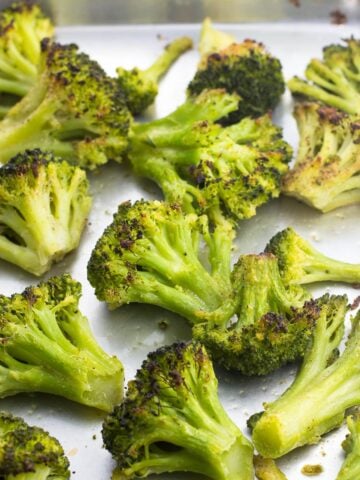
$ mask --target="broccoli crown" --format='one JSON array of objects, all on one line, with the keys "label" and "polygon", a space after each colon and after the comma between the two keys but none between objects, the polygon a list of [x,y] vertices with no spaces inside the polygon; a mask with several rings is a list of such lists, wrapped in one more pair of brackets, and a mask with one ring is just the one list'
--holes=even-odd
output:
[{"label": "broccoli crown", "polygon": [[347,296],[325,296],[318,300],[320,314],[317,320],[312,340],[307,349],[302,365],[291,386],[274,402],[265,404],[265,412],[257,417],[253,430],[253,438],[254,444],[260,454],[267,458],[278,458],[297,447],[307,444],[317,443],[322,435],[339,426],[342,422],[347,409],[360,403],[360,368],[358,362],[354,361],[359,354],[360,346],[360,313],[353,320],[353,327],[344,351],[340,356],[333,355],[341,341],[344,331],[344,319],[347,308]]},{"label": "broccoli crown", "polygon": [[264,458],[259,455],[254,455],[254,462],[256,477],[259,480],[287,480],[286,476],[281,472],[274,461],[274,460],[268,458]]},{"label": "broccoli crown", "polygon": [[81,293],[81,284],[66,274],[27,288],[22,293],[6,297],[0,294],[0,398],[23,392],[42,392],[60,395],[83,404],[108,411],[122,399],[123,368],[117,357],[111,357],[102,350],[93,336],[87,320],[79,310],[78,304]]},{"label": "broccoli crown", "polygon": [[234,123],[247,116],[260,116],[275,108],[285,90],[285,85],[280,61],[269,53],[263,44],[246,38],[243,43],[231,42],[231,37],[219,35],[218,31],[208,24],[204,24],[202,31],[200,43],[200,50],[203,54],[198,70],[188,87],[188,95],[197,95],[207,89],[221,88],[230,93],[237,93],[240,97],[237,109],[223,120],[227,123]]},{"label": "broccoli crown", "polygon": [[0,477],[5,480],[15,479],[34,480],[49,480],[55,478],[58,480],[64,480],[70,478],[69,463],[59,442],[47,432],[38,427],[29,426],[24,420],[5,412],[0,412]]},{"label": "broccoli crown", "polygon": [[286,288],[281,279],[276,258],[270,254],[241,256],[232,273],[233,284],[236,295],[237,306],[236,311],[237,321],[220,324],[211,322],[195,325],[193,329],[193,337],[204,344],[214,360],[228,369],[235,369],[246,375],[264,375],[289,362],[300,358],[304,355],[315,325],[319,311],[316,303],[312,301],[304,303],[308,295],[299,287]]},{"label": "broccoli crown", "polygon": [[295,197],[313,207],[325,212],[347,205],[360,202],[360,117],[355,118],[331,107],[324,106],[314,103],[303,103],[296,106],[294,114],[297,121],[300,137],[299,150],[294,168],[287,173],[283,179],[282,191],[287,195]]},{"label": "broccoli crown", "polygon": [[360,415],[358,410],[352,415],[347,417],[347,425],[350,433],[346,437],[342,445],[342,446],[345,451],[346,457],[336,479],[337,480],[350,480],[358,478],[360,475]]},{"label": "broccoli crown", "polygon": [[273,254],[277,257],[281,275],[285,285],[295,285],[327,281],[334,281],[345,282],[355,284],[360,282],[360,265],[347,263],[331,259],[317,251],[311,244],[296,233],[291,227],[279,232],[270,240],[265,249],[265,251]]},{"label": "broccoli crown", "polygon": [[311,98],[344,111],[350,114],[360,114],[360,40],[352,37],[344,40],[345,45],[337,44],[328,46],[323,49],[323,60],[312,59],[306,68],[305,75],[308,82],[297,77],[293,77],[288,83],[289,88],[293,94]]},{"label": "broccoli crown", "polygon": [[173,113],[163,119],[139,125],[134,128],[130,144],[129,158],[136,173],[148,177],[158,183],[164,194],[167,201],[181,203],[183,208],[187,211],[207,212],[213,208],[221,208],[224,213],[236,219],[248,218],[254,215],[257,207],[279,194],[281,176],[287,171],[287,165],[291,157],[291,148],[282,138],[280,129],[273,124],[267,115],[257,119],[247,118],[235,125],[224,127],[216,122],[224,112],[229,112],[236,108],[237,96],[226,94],[222,89],[203,92],[197,99],[189,99]]},{"label": "broccoli crown", "polygon": [[190,343],[176,343],[171,346],[163,347],[150,354],[138,371],[134,380],[129,383],[125,400],[105,420],[102,431],[105,447],[110,451],[117,462],[120,478],[146,477],[152,473],[179,471],[185,471],[201,473],[213,479],[253,480],[252,446],[230,419],[220,403],[217,392],[217,382],[211,362],[204,348],[196,342]]},{"label": "broccoli crown", "polygon": [[9,163],[0,168],[0,258],[8,261],[36,275],[40,275],[49,270],[53,262],[61,260],[64,255],[77,247],[91,207],[91,198],[88,191],[89,186],[86,174],[83,170],[64,161],[50,153],[36,149],[26,151],[12,158]]},{"label": "broccoli crown", "polygon": [[98,64],[83,53],[79,53],[76,44],[62,45],[44,39],[42,45],[39,79],[25,97],[13,107],[4,120],[0,124],[0,161],[5,164],[11,157],[27,148],[35,148],[41,145],[43,149],[51,151],[69,161],[89,169],[93,169],[111,159],[119,160],[127,146],[127,137],[130,120],[130,115],[124,101],[124,96],[115,79],[109,78]]},{"label": "broccoli crown", "polygon": [[[112,223],[104,232],[93,251],[88,266],[88,276],[98,298],[107,302],[111,308],[134,302],[154,304],[178,313],[188,319],[192,324],[210,317],[230,317],[234,310],[234,302],[230,279],[230,266],[231,240],[233,236],[232,226],[227,222],[210,226],[206,217],[183,213],[178,205],[157,201],[146,201],[142,200],[134,203],[126,202],[120,205]],[[199,249],[202,238],[208,246],[208,258],[211,268],[210,273],[200,260]]]},{"label": "broccoli crown", "polygon": [[192,48],[192,40],[188,37],[181,37],[172,41],[166,46],[164,51],[148,69],[144,70],[135,67],[131,70],[127,70],[121,67],[117,68],[118,80],[119,84],[124,92],[126,97],[126,103],[131,113],[135,115],[141,114],[145,109],[153,103],[158,92],[158,83],[160,79],[168,70],[181,54]]}]

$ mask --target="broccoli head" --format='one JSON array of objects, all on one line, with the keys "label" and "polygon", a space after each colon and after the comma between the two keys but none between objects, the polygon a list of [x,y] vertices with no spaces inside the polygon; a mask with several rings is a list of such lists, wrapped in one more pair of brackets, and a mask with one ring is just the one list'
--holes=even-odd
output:
[{"label": "broccoli head", "polygon": [[176,343],[171,346],[163,347],[150,354],[137,372],[135,379],[129,383],[125,400],[105,420],[102,431],[105,447],[110,451],[117,463],[116,475],[112,478],[128,479],[139,476],[146,477],[153,473],[181,471],[199,473],[215,480],[252,480],[254,475],[252,462],[254,449],[238,428],[230,419],[218,399],[217,382],[211,362],[204,348],[199,343],[192,343]]},{"label": "broccoli head", "polygon": [[[134,203],[126,202],[120,205],[112,223],[104,232],[93,250],[88,266],[88,277],[99,300],[105,300],[111,309],[133,302],[153,304],[178,313],[194,323],[210,318],[230,318],[234,311],[234,300],[230,277],[230,263],[232,240],[234,234],[231,223],[225,221],[215,224],[209,224],[207,217],[194,214],[184,214],[178,205],[157,201],[146,201],[142,200]],[[202,239],[207,244],[210,272],[202,262],[199,250]]]},{"label": "broccoli head", "polygon": [[352,415],[347,417],[347,425],[350,432],[346,437],[342,445],[346,455],[345,460],[335,480],[353,480],[360,477],[360,414],[358,410]]},{"label": "broccoli head", "polygon": [[297,157],[294,167],[283,178],[282,190],[284,194],[294,197],[323,212],[327,212],[343,206],[360,202],[360,116],[354,118],[331,107],[324,106],[314,103],[301,103],[296,106],[294,114],[297,121],[300,137],[300,143]]},{"label": "broccoli head", "polygon": [[360,114],[360,40],[352,37],[344,40],[345,45],[338,44],[326,46],[323,50],[323,60],[312,59],[306,68],[305,75],[308,82],[297,77],[292,78],[288,83],[288,87],[295,96],[299,96],[311,98],[344,111],[350,114]]},{"label": "broccoli head", "polygon": [[240,97],[237,109],[229,114],[224,120],[227,123],[234,123],[247,116],[260,116],[275,108],[285,90],[285,85],[280,61],[269,53],[262,43],[247,39],[242,43],[236,43],[232,36],[221,35],[208,20],[205,21],[201,34],[200,45],[200,51],[202,55],[198,70],[187,88],[190,96],[199,95],[203,90],[218,88],[224,89],[229,93],[237,93]]},{"label": "broccoli head", "polygon": [[36,285],[28,287],[20,294],[15,294],[10,297],[0,296],[0,398],[24,392],[41,392],[59,395],[74,401],[109,412],[122,398],[123,368],[119,360],[106,354],[97,343],[90,329],[87,318],[79,311],[78,305],[81,294],[81,284],[65,274]]},{"label": "broccoli head", "polygon": [[174,40],[166,46],[164,51],[160,57],[146,70],[142,70],[136,67],[131,70],[127,70],[121,67],[117,68],[118,82],[125,94],[126,98],[126,103],[131,113],[135,115],[141,114],[145,109],[153,103],[158,92],[158,83],[160,79],[169,69],[174,62],[178,59],[180,55],[192,48],[192,40],[188,37],[181,37]]},{"label": "broccoli head", "polygon": [[45,16],[38,5],[23,1],[15,3],[0,12],[0,115],[4,115],[10,108],[15,103],[29,91],[36,81],[38,77],[38,70],[40,59],[40,44],[43,39],[53,37],[54,27],[50,19]]},{"label": "broccoli head", "polygon": [[2,411],[0,414],[0,476],[2,480],[65,480],[70,478],[69,463],[59,442],[47,432],[41,428],[28,425],[23,419]]},{"label": "broccoli head", "polygon": [[49,153],[43,152],[37,149],[19,154],[8,163],[0,168],[0,258],[8,261],[36,275],[40,275],[49,270],[53,262],[61,260],[64,255],[77,247],[91,206],[91,198],[88,191],[89,186],[86,174],[81,168],[73,166]]},{"label": "broccoli head", "polygon": [[72,163],[91,169],[103,164],[112,159],[119,161],[127,146],[127,138],[130,121],[130,115],[124,101],[124,96],[115,79],[109,78],[98,64],[83,53],[79,53],[76,45],[61,45],[45,39],[42,43],[41,61],[38,81],[23,98],[8,113],[0,123],[0,162],[5,163],[13,156],[26,149],[37,148],[40,144],[42,149],[51,151]]},{"label": "broccoli head", "polygon": [[306,292],[300,287],[285,287],[281,279],[276,258],[270,254],[241,256],[232,273],[232,281],[237,303],[236,312],[237,318],[236,322],[228,321],[223,323],[210,321],[193,326],[193,334],[194,338],[204,344],[214,360],[228,369],[237,370],[246,375],[264,375],[291,361],[301,358],[304,354],[314,329],[318,314],[317,304],[312,301],[304,303],[308,296]]},{"label": "broccoli head", "polygon": [[255,119],[247,118],[236,124],[229,127],[221,126],[217,121],[224,113],[228,113],[236,109],[238,99],[237,95],[230,95],[221,90],[210,90],[202,93],[199,97],[189,99],[174,112],[162,119],[135,126],[132,133],[128,155],[135,173],[150,178],[160,186],[167,201],[180,203],[185,211],[209,212],[212,208],[221,209],[223,213],[237,219],[249,218],[255,214],[256,208],[279,194],[281,177],[288,169],[287,165],[291,157],[291,148],[282,138],[280,128],[274,125],[268,115]]},{"label": "broccoli head", "polygon": [[299,235],[292,228],[288,228],[279,232],[270,240],[264,251],[274,254],[278,260],[281,276],[286,285],[296,285],[327,281],[337,281],[355,284],[360,282],[360,265],[346,263],[332,259],[320,253],[308,242]]}]

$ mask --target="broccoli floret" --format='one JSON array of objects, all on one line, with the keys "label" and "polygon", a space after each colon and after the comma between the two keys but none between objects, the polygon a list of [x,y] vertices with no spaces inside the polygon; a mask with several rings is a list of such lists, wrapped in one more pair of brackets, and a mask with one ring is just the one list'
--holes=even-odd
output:
[{"label": "broccoli floret", "polygon": [[121,67],[117,68],[118,80],[119,84],[126,95],[126,103],[131,113],[135,115],[141,114],[145,109],[153,103],[158,92],[158,83],[161,78],[169,69],[174,62],[178,59],[180,55],[192,48],[192,40],[188,37],[180,37],[168,44],[162,54],[148,69],[144,70],[135,67],[131,70],[127,70]]},{"label": "broccoli floret", "polygon": [[255,473],[258,480],[287,480],[287,478],[279,469],[273,459],[264,458],[259,455],[255,455],[254,458]]},{"label": "broccoli floret", "polygon": [[318,314],[317,304],[311,301],[304,303],[309,295],[300,287],[285,288],[281,279],[276,258],[269,254],[241,256],[232,273],[232,281],[237,303],[236,311],[237,321],[214,322],[210,321],[193,326],[193,337],[204,344],[211,355],[214,361],[229,369],[237,370],[246,375],[264,375],[291,361],[301,358],[304,354],[314,329]]},{"label": "broccoli floret", "polygon": [[40,59],[40,44],[43,39],[53,37],[54,27],[50,19],[44,15],[39,6],[25,2],[17,2],[0,12],[0,116],[3,116],[10,108],[15,103],[29,91],[36,81],[38,77],[38,70]]},{"label": "broccoli floret", "polygon": [[174,112],[162,119],[135,126],[130,140],[129,158],[136,174],[150,178],[160,186],[167,201],[181,203],[184,210],[188,211],[207,212],[214,207],[222,209],[223,213],[237,219],[249,218],[256,214],[256,208],[270,199],[279,195],[281,175],[287,171],[287,165],[291,157],[291,147],[282,139],[281,129],[273,124],[268,115],[255,119],[246,118],[237,124],[225,128],[216,122],[221,116],[235,109],[238,101],[238,96],[226,94],[223,90],[208,90],[195,99],[189,99]]},{"label": "broccoli floret", "polygon": [[[231,317],[234,312],[235,304],[230,277],[230,262],[232,242],[234,234],[232,225],[225,220],[216,224],[209,223],[207,217],[183,213],[178,205],[157,201],[143,201],[127,202],[120,205],[112,223],[104,232],[94,248],[88,266],[88,277],[99,300],[106,301],[111,309],[133,302],[153,304],[178,313],[194,323],[210,318],[220,319]],[[210,265],[210,272],[204,264],[199,250],[202,239],[207,244],[208,252],[207,259]]]},{"label": "broccoli floret", "polygon": [[346,437],[342,445],[343,449],[345,450],[346,458],[335,480],[354,480],[360,477],[360,414],[358,410],[352,415],[347,417],[347,425],[350,432]]},{"label": "broccoli floret", "polygon": [[41,428],[28,425],[24,420],[11,414],[1,411],[0,414],[0,479],[5,480],[65,480],[70,478],[69,463],[59,442],[47,432]]},{"label": "broccoli floret", "polygon": [[321,106],[314,103],[303,103],[296,106],[294,113],[298,126],[300,137],[299,149],[294,167],[283,178],[282,192],[287,195],[292,196],[323,212],[327,212],[340,207],[360,202],[360,117],[354,118],[331,107]]},{"label": "broccoli floret", "polygon": [[327,46],[323,50],[323,60],[312,59],[306,68],[305,75],[309,82],[296,77],[292,78],[288,83],[289,88],[293,94],[312,98],[351,114],[360,114],[360,40],[353,38],[345,39],[345,45],[336,44]]},{"label": "broccoli floret", "polygon": [[40,275],[49,270],[53,262],[61,260],[65,254],[75,249],[79,243],[91,205],[91,198],[88,192],[89,186],[85,171],[62,160],[49,153],[45,153],[37,149],[20,154],[15,157],[7,164],[0,168],[0,258],[10,262],[36,275]]},{"label": "broccoli floret", "polygon": [[360,353],[360,313],[353,320],[353,328],[345,349],[341,356],[336,359],[334,354],[342,338],[344,330],[344,317],[347,310],[347,296],[326,296],[319,300],[319,304],[321,311],[315,327],[313,339],[306,353],[300,370],[291,386],[274,402],[265,404],[265,411],[258,419],[253,430],[253,439],[255,447],[261,455],[267,458],[277,458],[302,445],[317,443],[322,435],[339,426],[342,422],[347,409],[360,403],[360,367],[357,359]]},{"label": "broccoli floret", "polygon": [[16,154],[27,149],[37,148],[41,145],[42,150],[51,151],[72,163],[91,169],[95,168],[111,159],[119,161],[127,146],[127,137],[130,120],[130,115],[124,101],[124,96],[115,79],[109,78],[98,64],[83,53],[79,53],[76,45],[60,45],[45,39],[42,43],[41,63],[38,81],[22,99],[14,106],[0,123],[0,162],[5,163]]},{"label": "broccoli floret", "polygon": [[278,260],[281,276],[286,285],[298,285],[326,281],[337,281],[355,284],[360,282],[360,265],[352,264],[335,260],[328,257],[319,252],[307,241],[300,236],[291,227],[279,232],[270,240],[265,249],[266,252],[274,254]]},{"label": "broccoli floret", "polygon": [[212,27],[211,22],[207,19],[202,28],[200,43],[200,50],[202,57],[197,72],[187,88],[190,96],[198,95],[206,89],[223,88],[229,93],[237,93],[240,97],[238,108],[225,118],[225,123],[231,123],[237,122],[242,118],[249,116],[260,116],[275,108],[285,90],[285,85],[280,61],[269,53],[262,43],[247,39],[242,43],[236,43],[233,37],[222,34]]},{"label": "broccoli floret", "polygon": [[135,379],[129,383],[125,400],[105,420],[102,431],[105,447],[111,452],[117,463],[116,475],[112,478],[128,479],[139,476],[146,477],[153,473],[181,471],[200,473],[214,480],[252,480],[254,475],[253,470],[253,449],[250,443],[228,416],[218,399],[217,382],[211,362],[204,348],[198,343],[176,343],[171,346],[163,347],[150,354],[137,372]]},{"label": "broccoli floret", "polygon": [[106,354],[97,343],[90,329],[87,318],[79,311],[78,305],[81,294],[81,284],[66,274],[27,288],[22,293],[6,297],[0,294],[0,398],[24,392],[41,392],[55,394],[109,412],[122,398],[123,368],[119,360]]}]

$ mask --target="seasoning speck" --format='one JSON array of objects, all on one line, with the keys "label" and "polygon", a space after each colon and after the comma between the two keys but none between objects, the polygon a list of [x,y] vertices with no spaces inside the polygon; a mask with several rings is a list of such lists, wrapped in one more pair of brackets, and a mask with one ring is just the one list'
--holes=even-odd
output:
[{"label": "seasoning speck", "polygon": [[347,23],[347,16],[341,10],[337,9],[330,12],[331,23],[334,24],[339,25]]}]

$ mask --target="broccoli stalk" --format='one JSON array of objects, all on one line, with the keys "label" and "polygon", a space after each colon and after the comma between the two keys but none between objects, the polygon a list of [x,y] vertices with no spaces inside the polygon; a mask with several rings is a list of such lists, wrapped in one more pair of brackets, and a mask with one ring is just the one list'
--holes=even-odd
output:
[{"label": "broccoli stalk", "polygon": [[316,324],[313,340],[307,351],[300,370],[291,386],[278,399],[271,403],[265,404],[265,412],[257,418],[253,432],[253,441],[256,448],[263,457],[277,458],[302,445],[317,443],[322,435],[339,426],[342,422],[347,409],[360,403],[360,365],[356,360],[360,353],[360,317],[359,313],[353,320],[353,328],[345,349],[341,356],[336,359],[336,350],[342,338],[344,330],[344,318],[347,308],[347,297],[324,296],[319,302],[321,312]]},{"label": "broccoli stalk", "polygon": [[299,235],[292,228],[288,228],[279,232],[270,240],[265,249],[266,252],[274,254],[278,259],[281,276],[286,285],[297,285],[327,281],[337,281],[355,284],[360,282],[360,265],[346,263],[332,259],[319,252],[308,242]]},{"label": "broccoli stalk", "polygon": [[158,92],[158,83],[162,76],[164,76],[174,62],[185,52],[192,48],[192,40],[188,37],[181,37],[174,40],[166,46],[164,51],[148,69],[142,70],[136,67],[131,70],[127,70],[121,67],[117,68],[118,82],[125,94],[126,98],[126,103],[131,113],[135,115],[141,114],[145,109],[153,103]]},{"label": "broccoli stalk", "polygon": [[352,480],[356,479],[360,477],[360,416],[358,410],[355,414],[347,417],[347,425],[350,432],[346,437],[342,445],[342,446],[345,451],[346,457],[344,462],[335,480]]},{"label": "broccoli stalk", "polygon": [[92,334],[87,320],[79,310],[78,304],[81,294],[81,284],[72,279],[68,273],[35,286],[26,288],[22,294],[15,294],[10,297],[0,296],[0,336],[1,340],[0,359],[0,398],[24,392],[43,392],[59,395],[77,402],[109,412],[122,398],[123,368],[118,359],[107,354],[100,348]]},{"label": "broccoli stalk", "polygon": [[322,107],[317,104],[302,103],[297,105],[294,112],[300,135],[300,142],[298,154],[294,167],[284,176],[282,190],[287,195],[292,196],[323,212],[327,212],[346,205],[360,202],[360,118],[355,119],[331,107]]},{"label": "broccoli stalk", "polygon": [[0,412],[0,475],[3,480],[65,480],[70,478],[69,463],[59,442],[46,431],[38,427],[29,426],[24,420],[5,412]]},{"label": "broccoli stalk", "polygon": [[255,473],[258,480],[287,480],[286,476],[280,471],[273,459],[264,458],[257,454],[254,458]]},{"label": "broccoli stalk", "polygon": [[75,249],[79,243],[91,205],[91,198],[88,193],[89,185],[84,171],[78,167],[73,166],[49,153],[34,150],[25,152],[16,156],[7,164],[0,168],[0,258],[10,262],[36,275],[40,275],[49,270],[53,262],[61,260],[65,254]]},{"label": "broccoli stalk", "polygon": [[353,38],[345,39],[346,45],[329,45],[323,49],[323,60],[315,59],[311,60],[306,69],[305,74],[309,82],[296,77],[292,78],[288,83],[288,87],[294,95],[299,95],[311,98],[344,111],[350,114],[360,114],[360,40]]},{"label": "broccoli stalk", "polygon": [[230,419],[219,401],[217,391],[217,382],[211,362],[204,348],[198,343],[178,343],[171,346],[161,348],[149,355],[136,375],[135,379],[129,383],[126,398],[105,420],[102,431],[105,447],[110,451],[117,463],[117,470],[113,478],[126,479],[137,476],[146,477],[153,473],[181,471],[199,473],[203,474],[214,480],[252,480],[254,475],[252,462],[253,450],[250,443]]}]

